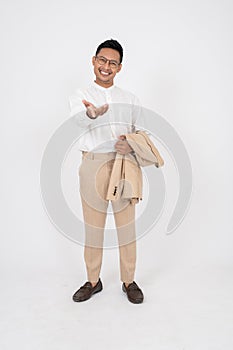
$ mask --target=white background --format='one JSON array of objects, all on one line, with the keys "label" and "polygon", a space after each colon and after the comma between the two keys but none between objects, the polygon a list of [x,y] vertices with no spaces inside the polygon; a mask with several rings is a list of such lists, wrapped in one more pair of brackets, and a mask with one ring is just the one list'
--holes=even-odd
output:
[{"label": "white background", "polygon": [[[230,0],[162,1],[88,1],[2,0],[0,4],[1,54],[0,61],[1,107],[1,225],[0,263],[1,275],[1,349],[72,349],[127,349],[190,350],[232,350],[232,267],[233,262],[232,207],[232,134],[233,48],[233,5]],[[140,306],[130,304],[120,290],[118,255],[117,249],[105,251],[101,275],[105,289],[86,303],[74,304],[71,295],[86,279],[82,247],[66,239],[52,226],[41,202],[39,176],[41,159],[47,143],[53,133],[69,116],[68,98],[76,88],[88,86],[94,78],[90,60],[99,43],[110,38],[118,39],[125,49],[123,67],[116,80],[116,84],[136,94],[144,106],[162,115],[177,131],[184,143],[192,162],[194,189],[189,211],[183,222],[172,235],[166,237],[164,230],[173,208],[168,206],[155,229],[138,242],[138,258],[136,280],[145,292],[145,302]],[[168,197],[177,188],[177,178],[169,175],[171,161],[166,153],[167,163],[163,170],[167,181]]]}]

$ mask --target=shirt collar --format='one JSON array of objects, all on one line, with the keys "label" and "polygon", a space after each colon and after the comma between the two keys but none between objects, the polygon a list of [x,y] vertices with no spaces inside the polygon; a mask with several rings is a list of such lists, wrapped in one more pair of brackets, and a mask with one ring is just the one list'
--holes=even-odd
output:
[{"label": "shirt collar", "polygon": [[97,89],[101,90],[102,91],[110,91],[114,89],[115,87],[115,85],[113,85],[110,87],[106,88],[101,86],[93,81],[92,86],[96,88]]}]

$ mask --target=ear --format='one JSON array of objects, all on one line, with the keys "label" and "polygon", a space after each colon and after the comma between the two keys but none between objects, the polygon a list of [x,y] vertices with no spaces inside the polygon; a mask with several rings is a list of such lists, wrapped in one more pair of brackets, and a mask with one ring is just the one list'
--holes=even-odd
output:
[{"label": "ear", "polygon": [[118,67],[117,72],[121,72],[120,71],[122,67],[122,64],[121,63]]},{"label": "ear", "polygon": [[95,56],[92,57],[92,63],[94,67],[95,61]]}]

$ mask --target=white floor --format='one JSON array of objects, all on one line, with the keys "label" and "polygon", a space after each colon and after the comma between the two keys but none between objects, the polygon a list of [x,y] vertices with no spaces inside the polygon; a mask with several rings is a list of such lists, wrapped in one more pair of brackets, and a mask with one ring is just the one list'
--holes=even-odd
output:
[{"label": "white floor", "polygon": [[[106,274],[102,276],[104,290],[87,301],[82,303],[73,303],[72,294],[85,280],[76,281],[77,277],[70,274],[54,274],[45,272],[26,274],[18,274],[18,277],[10,276],[3,281],[1,289],[1,321],[0,350],[18,349],[29,350],[72,350],[106,349],[117,350],[121,349],[130,350],[136,349],[181,350],[233,350],[233,269],[213,266],[205,267],[197,266],[190,269],[164,270],[155,271],[152,275],[148,270],[145,277],[141,276],[137,281],[143,289],[145,296],[144,304],[137,305],[131,304],[121,290],[121,285],[116,275]],[[154,279],[148,278],[153,275]]]}]

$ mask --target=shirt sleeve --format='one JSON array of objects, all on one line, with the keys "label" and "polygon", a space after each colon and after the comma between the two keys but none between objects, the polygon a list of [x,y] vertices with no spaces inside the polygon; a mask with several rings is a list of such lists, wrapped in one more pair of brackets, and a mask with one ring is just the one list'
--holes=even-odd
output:
[{"label": "shirt sleeve", "polygon": [[133,103],[133,126],[134,132],[137,130],[143,130],[144,132],[145,127],[143,117],[143,108],[139,99],[137,96],[134,96]]},{"label": "shirt sleeve", "polygon": [[138,130],[143,131],[147,134],[150,135],[150,133],[147,128],[145,117],[143,116],[145,112],[145,110],[142,106],[140,101],[137,96],[134,96],[133,109],[133,126],[134,132]]},{"label": "shirt sleeve", "polygon": [[90,118],[86,115],[86,109],[82,101],[85,97],[83,93],[79,90],[77,90],[76,93],[70,96],[69,99],[70,113],[70,117],[73,117],[76,124],[81,127],[84,128],[88,128],[88,126],[92,124],[95,120]]}]

